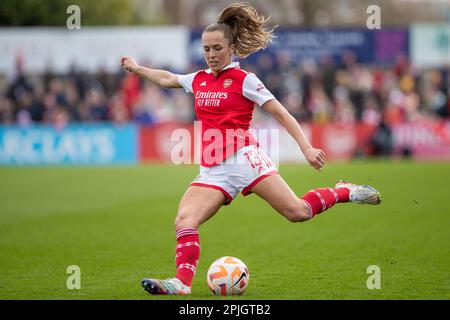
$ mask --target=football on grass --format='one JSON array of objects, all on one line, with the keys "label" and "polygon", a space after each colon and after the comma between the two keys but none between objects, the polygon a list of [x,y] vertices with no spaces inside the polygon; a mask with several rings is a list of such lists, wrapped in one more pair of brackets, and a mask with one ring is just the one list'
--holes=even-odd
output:
[{"label": "football on grass", "polygon": [[241,295],[247,288],[249,281],[249,272],[247,266],[238,258],[229,256],[225,256],[214,261],[211,265],[207,273],[207,282],[210,289],[215,295],[220,295],[224,296],[229,295]]}]

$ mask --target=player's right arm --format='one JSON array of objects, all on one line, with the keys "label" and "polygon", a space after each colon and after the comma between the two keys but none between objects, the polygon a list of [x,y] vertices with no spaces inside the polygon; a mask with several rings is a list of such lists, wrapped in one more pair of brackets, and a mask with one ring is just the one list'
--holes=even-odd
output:
[{"label": "player's right arm", "polygon": [[125,56],[121,58],[121,63],[124,69],[151,81],[156,84],[162,87],[167,88],[181,88],[183,87],[179,84],[177,75],[165,70],[160,70],[148,68],[138,65],[132,57]]}]

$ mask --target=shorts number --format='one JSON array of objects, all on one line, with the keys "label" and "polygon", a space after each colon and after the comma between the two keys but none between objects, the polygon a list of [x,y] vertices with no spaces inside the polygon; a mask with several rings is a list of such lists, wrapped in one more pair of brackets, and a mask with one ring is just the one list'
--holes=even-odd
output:
[{"label": "shorts number", "polygon": [[255,150],[250,150],[244,154],[250,164],[251,164],[252,168],[257,168],[259,172],[260,172],[273,166],[273,164],[270,159],[267,158],[264,153],[259,151],[259,149]]}]

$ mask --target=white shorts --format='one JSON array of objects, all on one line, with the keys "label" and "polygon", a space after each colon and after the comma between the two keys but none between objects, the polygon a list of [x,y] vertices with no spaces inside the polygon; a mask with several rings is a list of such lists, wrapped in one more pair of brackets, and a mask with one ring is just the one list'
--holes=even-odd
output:
[{"label": "white shorts", "polygon": [[241,148],[232,156],[228,158],[222,163],[216,166],[210,167],[200,166],[200,173],[191,184],[191,186],[209,187],[221,191],[226,197],[226,205],[230,203],[240,192],[245,196],[251,193],[251,189],[262,180],[267,177],[278,173],[276,165],[272,162],[262,149],[254,145]]}]

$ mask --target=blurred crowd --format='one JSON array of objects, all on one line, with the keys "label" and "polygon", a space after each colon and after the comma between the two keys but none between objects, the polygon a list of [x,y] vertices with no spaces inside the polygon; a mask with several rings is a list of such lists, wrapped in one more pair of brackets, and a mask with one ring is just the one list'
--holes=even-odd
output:
[{"label": "blurred crowd", "polygon": [[[241,61],[241,67],[256,74],[277,98],[298,121],[319,122],[361,122],[378,125],[409,121],[422,117],[450,118],[450,67],[420,69],[412,66],[405,57],[399,57],[395,63],[390,65],[361,65],[354,54],[348,51],[338,63],[327,57],[318,62],[312,60],[292,61],[289,55],[282,53],[275,57],[263,53],[254,58]],[[169,90],[160,88],[150,82],[118,69],[116,73],[99,72],[93,75],[75,70],[62,75],[49,72],[42,74],[29,74],[18,64],[16,76],[9,78],[0,75],[0,123],[26,125],[34,123],[42,123],[63,126],[69,123],[110,121],[116,123],[134,122],[146,126],[169,121],[191,122],[195,119],[192,96],[181,90]],[[263,110],[256,109],[255,120],[267,117]],[[192,72],[204,66],[193,66],[184,73]]]},{"label": "blurred crowd", "polygon": [[160,88],[155,85],[136,76],[118,69],[117,73],[108,73],[100,71],[95,74],[76,71],[75,67],[71,72],[62,75],[49,72],[44,74],[27,74],[19,68],[16,76],[10,79],[0,78],[0,123],[24,125],[35,123],[42,123],[62,127],[70,123],[84,123],[109,122],[120,123],[134,122],[144,125],[152,125],[158,123],[170,121],[190,122],[194,120],[191,98],[180,90],[168,90]]},{"label": "blurred crowd", "polygon": [[436,69],[419,69],[411,65],[406,57],[400,56],[392,65],[365,65],[358,63],[357,58],[351,51],[344,53],[342,60],[337,63],[328,57],[323,59],[318,63],[313,60],[305,60],[294,64],[290,59],[289,55],[281,53],[274,59],[268,55],[263,55],[259,57],[254,65],[242,65],[257,74],[267,87],[298,120],[316,122],[361,122],[378,125],[383,121],[390,123],[409,121],[422,116],[427,116],[443,118],[450,116],[450,70],[449,66]]}]

